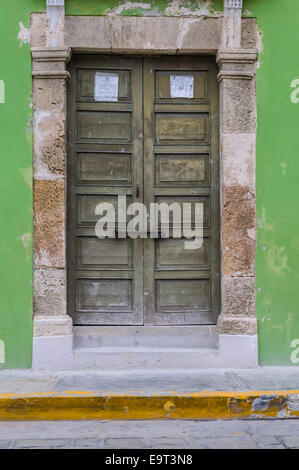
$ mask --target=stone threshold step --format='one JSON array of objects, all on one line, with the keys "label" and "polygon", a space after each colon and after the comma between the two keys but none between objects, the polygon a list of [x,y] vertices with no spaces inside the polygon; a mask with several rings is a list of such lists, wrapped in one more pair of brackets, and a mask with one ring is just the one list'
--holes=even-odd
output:
[{"label": "stone threshold step", "polygon": [[[86,370],[95,369],[108,372],[112,370],[125,371],[131,370],[170,369],[194,369],[194,370],[229,367],[234,368],[257,367],[257,337],[249,335],[219,335],[216,348],[212,334],[202,349],[198,343],[196,337],[192,337],[190,330],[186,329],[182,335],[182,341],[178,343],[180,347],[176,347],[174,339],[170,334],[171,340],[162,343],[162,338],[157,342],[150,329],[140,334],[140,338],[144,339],[133,344],[127,339],[119,337],[119,341],[112,341],[107,334],[105,341],[101,333],[90,339],[87,329],[79,341],[76,332],[75,335],[46,337],[48,336],[34,337],[33,346],[33,369],[38,370],[48,369],[57,370]],[[199,343],[203,343],[200,339]]]},{"label": "stone threshold step", "polygon": [[192,326],[73,326],[74,338],[74,348],[107,348],[111,347],[138,348],[149,348],[170,349],[175,348],[176,350],[187,349],[198,349],[207,348],[216,349],[218,345],[217,327],[212,325],[205,325],[197,326]]}]

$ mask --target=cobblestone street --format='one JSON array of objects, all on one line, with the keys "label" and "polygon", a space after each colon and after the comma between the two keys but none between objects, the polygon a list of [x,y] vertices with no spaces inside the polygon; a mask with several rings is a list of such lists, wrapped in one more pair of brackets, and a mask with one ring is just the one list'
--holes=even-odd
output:
[{"label": "cobblestone street", "polygon": [[275,420],[259,421],[245,420],[223,421],[191,421],[184,420],[180,421],[69,421],[27,422],[0,422],[0,448],[37,449],[74,449],[78,448],[95,449],[299,449],[299,420]]}]

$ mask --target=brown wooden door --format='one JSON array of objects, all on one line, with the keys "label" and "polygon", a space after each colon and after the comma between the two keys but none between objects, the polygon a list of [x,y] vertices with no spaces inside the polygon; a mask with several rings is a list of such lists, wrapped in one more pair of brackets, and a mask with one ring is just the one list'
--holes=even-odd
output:
[{"label": "brown wooden door", "polygon": [[[68,214],[68,307],[75,324],[148,325],[179,325],[214,324],[220,311],[219,194],[218,131],[218,93],[214,58],[196,57],[128,58],[112,56],[78,56],[73,59],[70,69],[72,80],[69,96]],[[98,239],[95,235],[95,207],[100,202],[116,202],[119,194],[127,194],[127,202],[144,202],[148,208],[151,202],[177,202],[181,205],[185,202],[202,202],[204,206],[204,240],[202,248],[188,251],[184,247],[185,238],[153,239]],[[95,101],[95,73],[118,75],[118,97],[116,102]],[[186,77],[193,86],[190,97],[177,97],[171,88],[176,78],[179,82]]]},{"label": "brown wooden door", "polygon": [[[181,207],[184,202],[196,203],[201,202],[204,206],[204,239],[202,248],[195,250],[184,249],[185,239],[168,238],[153,240],[149,239],[145,240],[145,324],[173,325],[200,324],[215,323],[219,312],[219,263],[218,142],[218,109],[216,67],[213,59],[196,57],[161,57],[156,59],[144,59],[144,137],[145,193],[146,206],[151,202],[179,203]],[[187,76],[193,85],[192,97],[179,97],[171,89],[171,82],[176,79],[184,80]]]},{"label": "brown wooden door", "polygon": [[[69,96],[68,209],[68,307],[75,324],[143,324],[143,247],[141,239],[98,239],[95,234],[95,224],[99,218],[95,213],[96,206],[100,203],[108,202],[113,204],[117,212],[117,195],[126,195],[128,204],[136,201],[136,188],[139,184],[139,194],[143,192],[142,85],[142,61],[138,59],[127,59],[109,56],[84,56],[78,55],[72,61],[70,72],[72,79]],[[118,100],[114,102],[95,101],[95,76],[96,72],[118,77]]]}]

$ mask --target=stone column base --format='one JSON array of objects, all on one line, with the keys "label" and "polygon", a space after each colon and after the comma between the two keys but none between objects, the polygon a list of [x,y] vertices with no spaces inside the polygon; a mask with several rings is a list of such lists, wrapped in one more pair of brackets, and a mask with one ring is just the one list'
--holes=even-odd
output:
[{"label": "stone column base", "polygon": [[72,319],[68,315],[54,316],[38,316],[38,315],[34,317],[34,336],[48,336],[50,337],[55,336],[72,335]]},{"label": "stone column base", "polygon": [[221,335],[257,335],[257,321],[255,317],[238,316],[236,315],[221,314],[218,319],[218,330]]}]

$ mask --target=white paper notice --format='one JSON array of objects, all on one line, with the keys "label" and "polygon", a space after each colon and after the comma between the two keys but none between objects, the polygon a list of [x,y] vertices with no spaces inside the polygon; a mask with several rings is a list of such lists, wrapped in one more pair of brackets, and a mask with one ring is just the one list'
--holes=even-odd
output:
[{"label": "white paper notice", "polygon": [[170,97],[173,98],[193,98],[194,78],[194,76],[190,75],[170,75]]},{"label": "white paper notice", "polygon": [[95,84],[94,97],[95,101],[115,102],[118,101],[118,92],[119,74],[113,74],[96,72],[95,77]]}]

